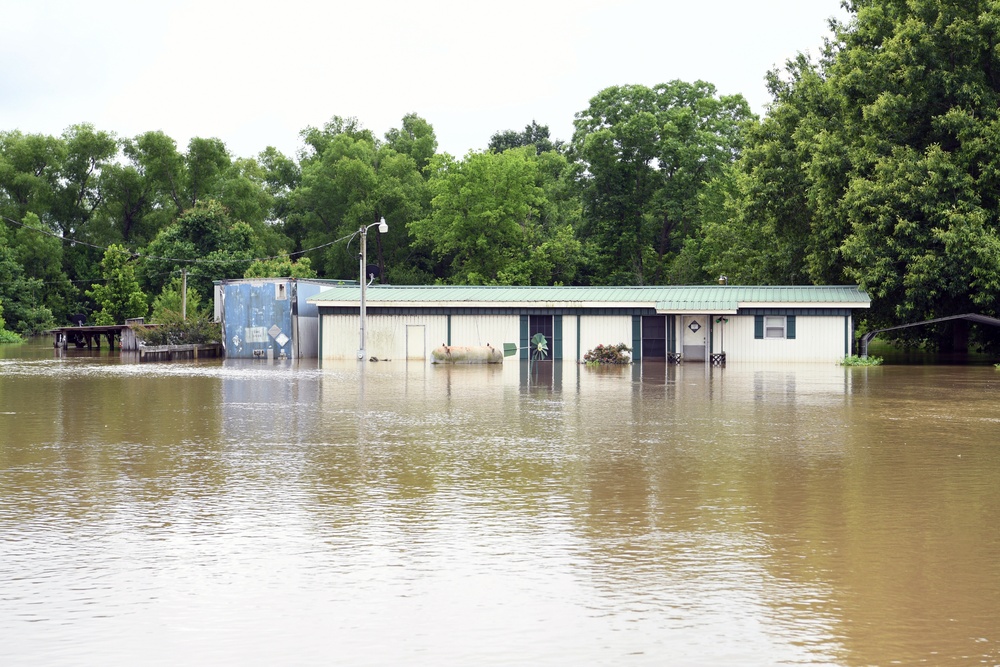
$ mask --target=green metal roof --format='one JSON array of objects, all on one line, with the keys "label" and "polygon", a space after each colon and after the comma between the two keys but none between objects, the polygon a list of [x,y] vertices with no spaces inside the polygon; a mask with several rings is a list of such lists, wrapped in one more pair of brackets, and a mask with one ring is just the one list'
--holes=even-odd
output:
[{"label": "green metal roof", "polygon": [[[454,306],[463,307],[486,306],[576,307],[593,306],[649,307],[661,312],[735,313],[738,308],[776,306],[866,308],[870,307],[870,297],[856,286],[746,286],[724,285],[690,286],[598,287],[448,286],[379,286],[367,287],[366,301],[373,306]],[[340,306],[357,304],[360,300],[360,286],[335,286],[307,300],[320,306]]]}]

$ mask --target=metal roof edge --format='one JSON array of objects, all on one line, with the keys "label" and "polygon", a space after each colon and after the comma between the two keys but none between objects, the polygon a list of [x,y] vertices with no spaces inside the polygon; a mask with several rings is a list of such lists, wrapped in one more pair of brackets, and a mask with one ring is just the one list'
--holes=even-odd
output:
[{"label": "metal roof edge", "polygon": [[845,302],[833,301],[811,302],[771,301],[747,302],[740,301],[739,308],[773,308],[777,306],[788,308],[830,308],[832,307],[850,309],[855,308],[871,308],[871,302]]}]

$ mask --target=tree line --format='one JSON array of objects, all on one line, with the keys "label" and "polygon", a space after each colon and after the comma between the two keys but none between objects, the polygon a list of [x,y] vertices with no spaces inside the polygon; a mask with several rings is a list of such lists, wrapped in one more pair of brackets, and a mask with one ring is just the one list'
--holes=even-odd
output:
[{"label": "tree line", "polygon": [[357,248],[351,234],[384,216],[390,232],[369,235],[369,262],[379,266],[381,281],[396,284],[606,285],[703,284],[724,273],[733,284],[859,284],[874,300],[862,326],[874,328],[968,312],[995,315],[1000,281],[1000,7],[984,0],[858,0],[846,2],[850,18],[835,23],[818,58],[800,55],[766,76],[772,100],[762,118],[754,115],[742,95],[720,95],[711,83],[672,81],[655,86],[623,85],[600,90],[575,117],[573,135],[564,141],[551,137],[545,124],[497,131],[482,148],[459,157],[439,152],[432,124],[413,113],[380,137],[353,118],[338,117],[300,132],[302,148],[294,157],[269,148],[252,158],[235,157],[219,139],[193,138],[184,149],[161,131],[125,138],[86,124],[71,126],[59,137],[0,131],[0,304],[8,328],[27,334],[64,322],[73,313],[119,315],[109,303],[108,284],[129,272],[134,311],[170,301],[184,269],[191,289],[207,301],[213,279],[273,275],[357,279]]}]

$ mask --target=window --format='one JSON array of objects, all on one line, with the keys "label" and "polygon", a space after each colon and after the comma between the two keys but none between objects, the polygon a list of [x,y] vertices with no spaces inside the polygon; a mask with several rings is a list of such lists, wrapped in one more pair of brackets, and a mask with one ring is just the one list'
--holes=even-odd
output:
[{"label": "window", "polygon": [[784,316],[765,316],[764,321],[765,330],[764,335],[765,338],[785,338],[785,330],[786,320]]},{"label": "window", "polygon": [[791,340],[796,338],[796,315],[781,316],[775,315],[756,315],[754,325],[754,339],[787,339]]}]

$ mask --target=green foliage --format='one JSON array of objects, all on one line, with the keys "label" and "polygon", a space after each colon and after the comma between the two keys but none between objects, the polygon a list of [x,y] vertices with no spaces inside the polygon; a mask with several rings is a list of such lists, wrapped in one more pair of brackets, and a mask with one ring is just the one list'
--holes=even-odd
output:
[{"label": "green foliage", "polygon": [[[35,334],[53,326],[52,312],[44,305],[45,286],[41,279],[30,276],[25,267],[19,260],[19,247],[13,247],[7,243],[6,226],[0,224],[0,303],[4,304],[7,320],[11,326],[11,330],[27,335]],[[32,214],[28,214],[25,219],[29,222],[33,220]]]},{"label": "green foliage", "polygon": [[525,126],[525,130],[521,132],[510,130],[495,133],[491,138],[487,149],[497,153],[511,149],[520,148],[526,146],[534,146],[538,154],[549,151],[555,150],[559,147],[551,141],[549,129],[546,125],[539,125],[533,120],[530,124]]},{"label": "green foliage", "polygon": [[576,115],[573,148],[581,162],[579,178],[585,209],[584,240],[592,241],[597,264],[593,268],[593,282],[616,284],[661,284],[671,271],[671,266],[688,239],[697,238],[703,217],[701,196],[709,182],[725,173],[726,167],[739,155],[744,127],[754,118],[742,96],[717,96],[714,86],[702,81],[691,83],[674,81],[649,88],[639,85],[609,87],[590,100],[589,108]]},{"label": "green foliage", "polygon": [[0,303],[0,344],[20,343],[23,339],[16,333],[5,329],[5,321],[3,317],[3,306],[1,301]]},{"label": "green foliage", "polygon": [[302,161],[302,179],[292,196],[292,208],[286,226],[299,248],[327,246],[309,256],[320,276],[334,278],[353,277],[357,272],[357,252],[348,252],[343,244],[329,245],[330,241],[350,235],[384,217],[389,225],[388,234],[370,234],[367,263],[378,265],[384,281],[404,274],[421,282],[427,278],[425,256],[409,244],[406,227],[411,221],[424,217],[431,197],[421,166],[429,160],[428,152],[437,142],[428,123],[411,114],[404,118],[402,129],[387,134],[387,143],[380,142],[354,119],[334,118],[321,129],[309,128],[301,134],[308,147]]},{"label": "green foliage", "polygon": [[17,262],[21,264],[26,279],[37,281],[37,286],[30,291],[30,298],[35,307],[41,307],[48,311],[53,322],[63,322],[78,309],[79,291],[69,280],[63,268],[64,252],[64,243],[59,239],[44,232],[48,231],[35,213],[28,213],[12,236],[11,245]]},{"label": "green foliage", "polygon": [[0,303],[0,343],[15,343],[21,341],[21,337],[14,332],[7,331],[5,328],[6,324],[3,315],[3,306],[1,301]]},{"label": "green foliage", "polygon": [[[576,274],[581,246],[569,225],[563,222],[557,203],[550,199],[543,184],[546,179],[544,170],[552,168],[553,162],[541,159],[530,146],[498,153],[471,153],[461,162],[448,155],[438,156],[432,164],[430,187],[434,195],[430,217],[410,223],[409,229],[416,242],[430,248],[434,257],[443,263],[448,282],[454,284],[505,284],[546,285],[572,281]],[[556,155],[561,164],[557,171],[565,170],[565,160]]]},{"label": "green foliage", "polygon": [[401,128],[389,130],[385,136],[388,147],[399,154],[408,156],[413,159],[419,171],[425,172],[437,149],[437,141],[432,125],[413,112],[403,117]]},{"label": "green foliage", "polygon": [[[433,126],[412,112],[380,139],[355,119],[336,117],[322,127],[302,130],[303,152],[293,159],[270,147],[255,158],[234,158],[220,139],[195,137],[184,148],[158,130],[123,139],[87,124],[73,125],[58,137],[0,130],[0,248],[0,295],[11,331],[35,332],[92,308],[74,285],[98,282],[104,248],[115,244],[143,258],[135,262],[144,291],[158,295],[178,269],[187,267],[192,290],[208,295],[213,280],[242,277],[357,277],[357,231],[385,216],[390,232],[368,234],[368,262],[380,266],[383,282],[473,284],[701,284],[721,274],[741,284],[860,283],[875,299],[861,323],[873,328],[967,312],[1000,314],[1000,57],[1000,5],[949,0],[867,0],[847,3],[851,21],[833,25],[833,36],[817,61],[800,55],[766,77],[774,101],[763,120],[755,119],[741,96],[720,96],[708,82],[615,86],[598,92],[575,117],[573,142],[565,147],[536,122],[491,136],[488,151],[472,151],[461,159],[439,154]],[[947,331],[895,333],[901,341],[938,343]],[[997,346],[999,332],[988,330],[976,345]]]},{"label": "green foliage", "polygon": [[6,326],[3,316],[3,306],[1,301],[0,303],[0,344],[11,344],[23,342],[22,337],[15,332],[6,330],[5,326]]},{"label": "green foliage", "polygon": [[24,339],[17,333],[4,329],[0,328],[0,344],[15,344],[22,343]]},{"label": "green foliage", "polygon": [[105,283],[92,285],[92,289],[85,293],[96,301],[100,309],[94,318],[97,325],[123,324],[126,319],[146,316],[148,308],[145,294],[140,288],[135,272],[132,253],[120,245],[112,245],[107,250],[101,263],[101,272]]},{"label": "green foliage", "polygon": [[874,356],[862,357],[855,355],[851,355],[846,357],[841,361],[840,365],[845,366],[877,366],[883,364],[883,358]]},{"label": "green foliage", "polygon": [[300,279],[316,278],[318,273],[312,268],[310,259],[306,257],[294,261],[285,253],[276,257],[258,260],[252,263],[245,273],[243,278],[277,278],[288,277]]},{"label": "green foliage", "polygon": [[159,326],[139,327],[134,328],[136,336],[143,344],[151,346],[218,343],[221,339],[221,325],[205,316],[183,320],[177,316],[161,322]]},{"label": "green foliage", "polygon": [[[848,4],[853,20],[834,26],[834,35],[818,64],[802,56],[789,62],[784,73],[773,72],[768,79],[774,101],[765,120],[749,132],[731,199],[732,224],[710,228],[707,243],[715,249],[729,248],[713,268],[732,277],[746,276],[772,282],[858,283],[873,296],[873,308],[863,316],[873,328],[969,312],[997,315],[1000,280],[1000,86],[995,72],[1000,71],[1000,5],[978,2],[870,0]],[[900,337],[917,336],[919,332],[901,332]]]},{"label": "green foliage", "polygon": [[261,240],[249,224],[241,221],[233,222],[224,206],[215,200],[200,201],[179,216],[177,221],[160,231],[142,254],[151,257],[143,263],[145,283],[158,292],[164,283],[163,275],[176,275],[183,267],[188,269],[188,285],[203,295],[212,293],[213,280],[239,278],[244,275],[254,258],[263,254],[264,249]]},{"label": "green foliage", "polygon": [[163,323],[182,319],[182,313],[186,312],[188,319],[197,319],[208,315],[207,310],[202,307],[200,294],[189,285],[186,291],[187,295],[186,309],[182,301],[183,282],[181,278],[174,277],[154,299],[150,321],[154,323]]},{"label": "green foliage", "polygon": [[606,345],[600,344],[584,354],[584,360],[587,365],[614,364],[628,364],[632,363],[631,354],[632,348],[623,343],[615,345]]}]

